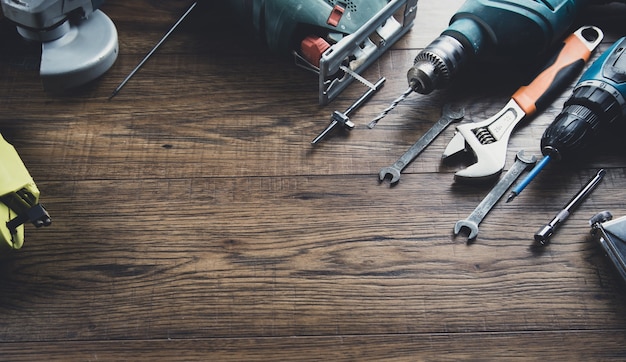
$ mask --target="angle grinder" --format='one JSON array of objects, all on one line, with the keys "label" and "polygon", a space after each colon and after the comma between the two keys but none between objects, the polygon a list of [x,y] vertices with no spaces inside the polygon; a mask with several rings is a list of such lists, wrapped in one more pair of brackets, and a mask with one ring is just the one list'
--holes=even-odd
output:
[{"label": "angle grinder", "polygon": [[15,23],[19,34],[27,40],[42,43],[40,73],[44,89],[48,91],[61,91],[88,83],[102,75],[114,64],[118,54],[118,40],[117,31],[111,19],[98,9],[104,0],[1,0],[0,4],[5,17]]}]

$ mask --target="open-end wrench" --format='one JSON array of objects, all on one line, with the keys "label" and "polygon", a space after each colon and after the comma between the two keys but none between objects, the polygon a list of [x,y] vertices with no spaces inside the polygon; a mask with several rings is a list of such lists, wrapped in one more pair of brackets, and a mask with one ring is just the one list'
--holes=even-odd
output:
[{"label": "open-end wrench", "polygon": [[446,158],[463,151],[471,151],[477,159],[475,163],[455,174],[455,180],[472,180],[494,178],[500,174],[505,165],[508,142],[511,135],[519,122],[535,113],[540,109],[546,108],[553,100],[573,79],[575,75],[579,74],[592,52],[601,42],[603,35],[599,28],[591,26],[585,26],[580,28],[566,39],[556,55],[542,71],[527,85],[520,87],[514,94],[502,110],[485,121],[465,124],[457,126],[457,132],[444,151],[443,157]]},{"label": "open-end wrench", "polygon": [[390,176],[390,183],[394,184],[398,182],[402,171],[440,134],[451,124],[462,120],[464,116],[464,108],[455,109],[447,103],[443,108],[441,118],[412,146],[391,166],[382,168],[379,173],[379,179],[381,182]]},{"label": "open-end wrench", "polygon": [[509,170],[492,189],[489,193],[474,210],[467,219],[459,220],[454,227],[454,234],[457,236],[463,227],[469,229],[468,241],[475,239],[478,233],[478,226],[494,206],[512,185],[521,174],[525,170],[535,164],[536,158],[534,155],[529,158],[525,157],[523,150],[517,153],[515,162]]}]

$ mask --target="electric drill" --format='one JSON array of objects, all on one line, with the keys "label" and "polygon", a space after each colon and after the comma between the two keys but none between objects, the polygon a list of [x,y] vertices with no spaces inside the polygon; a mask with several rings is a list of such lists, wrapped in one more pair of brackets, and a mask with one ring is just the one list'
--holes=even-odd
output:
[{"label": "electric drill", "polygon": [[[590,4],[593,0],[520,0],[514,1],[492,0],[467,0],[451,19],[449,26],[442,34],[416,56],[414,66],[409,69],[407,76],[410,89],[408,93],[412,91],[427,95],[436,89],[446,87],[465,65],[476,60],[485,60],[517,62],[521,59],[531,61],[549,51],[553,45],[564,36],[584,7]],[[602,4],[611,1],[601,0]]]},{"label": "electric drill", "polygon": [[518,63],[522,60],[529,63],[545,56],[558,41],[569,31],[581,9],[591,3],[607,3],[611,0],[519,0],[515,1],[497,0],[467,0],[452,17],[448,28],[416,56],[414,64],[407,72],[408,88],[385,109],[369,123],[368,127],[372,128],[412,93],[428,94],[437,89],[445,88],[465,66],[474,61],[489,61],[510,64]]}]

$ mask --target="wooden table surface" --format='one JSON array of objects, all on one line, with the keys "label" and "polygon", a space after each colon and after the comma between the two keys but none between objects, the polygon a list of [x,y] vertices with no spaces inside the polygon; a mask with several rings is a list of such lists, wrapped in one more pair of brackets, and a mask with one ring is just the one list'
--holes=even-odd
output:
[{"label": "wooden table surface", "polygon": [[[41,199],[54,221],[49,228],[37,229],[27,224],[24,248],[0,253],[0,361],[298,360],[626,360],[626,289],[589,233],[588,219],[599,211],[610,210],[616,216],[626,215],[626,146],[619,134],[607,135],[589,156],[576,162],[550,165],[513,203],[498,203],[482,224],[474,244],[452,234],[453,223],[468,216],[494,184],[455,184],[453,174],[467,164],[461,162],[443,163],[440,155],[455,131],[451,126],[406,170],[396,188],[377,181],[379,168],[390,165],[435,122],[446,102],[466,107],[466,121],[480,121],[496,113],[533,71],[534,67],[478,66],[458,79],[449,89],[426,95],[412,95],[371,131],[365,125],[406,88],[406,72],[418,51],[438,36],[462,1],[420,0],[415,28],[363,74],[369,80],[387,77],[386,86],[354,114],[355,130],[335,133],[314,148],[309,141],[327,125],[333,110],[343,110],[366,89],[356,82],[329,106],[317,105],[317,77],[295,66],[291,57],[272,55],[227,14],[218,16],[203,2],[111,102],[108,95],[189,6],[189,1],[107,1],[102,8],[116,23],[121,50],[116,64],[101,79],[68,95],[44,93],[37,74],[37,52],[20,40],[6,18],[0,18],[0,132],[16,148],[41,191]],[[539,251],[531,247],[534,232],[554,216],[600,167],[608,169],[604,181],[556,233],[550,245]],[[546,111],[524,123],[511,137],[507,154],[507,170],[520,149],[540,157],[539,138],[559,110],[572,88],[565,90]],[[600,26],[607,35],[595,57],[625,32],[626,5],[593,7],[580,22]]]}]

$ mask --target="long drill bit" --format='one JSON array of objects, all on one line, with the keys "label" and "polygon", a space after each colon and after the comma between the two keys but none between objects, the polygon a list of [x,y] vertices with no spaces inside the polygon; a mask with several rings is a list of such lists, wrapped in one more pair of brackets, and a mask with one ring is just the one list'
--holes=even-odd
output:
[{"label": "long drill bit", "polygon": [[403,101],[413,92],[413,88],[409,87],[404,93],[397,98],[385,109],[368,124],[368,128],[372,129],[376,126],[378,122],[394,109]]},{"label": "long drill bit", "polygon": [[169,30],[149,52],[145,56],[139,63],[127,76],[115,89],[109,97],[108,99],[110,100],[118,94],[119,92],[125,85],[135,74],[153,54],[165,41],[170,35],[189,14],[193,10],[197,4],[196,0]]}]

